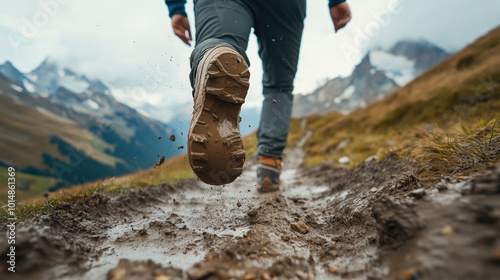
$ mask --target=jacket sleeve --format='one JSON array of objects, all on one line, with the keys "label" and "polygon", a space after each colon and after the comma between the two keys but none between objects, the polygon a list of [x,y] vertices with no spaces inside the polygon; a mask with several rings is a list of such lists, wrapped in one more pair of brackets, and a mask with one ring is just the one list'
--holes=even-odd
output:
[{"label": "jacket sleeve", "polygon": [[331,8],[341,3],[346,2],[346,0],[329,0],[329,8]]},{"label": "jacket sleeve", "polygon": [[187,16],[185,9],[185,6],[186,0],[165,0],[165,2],[168,8],[169,12],[169,16],[170,18],[177,14],[181,14],[182,15]]}]

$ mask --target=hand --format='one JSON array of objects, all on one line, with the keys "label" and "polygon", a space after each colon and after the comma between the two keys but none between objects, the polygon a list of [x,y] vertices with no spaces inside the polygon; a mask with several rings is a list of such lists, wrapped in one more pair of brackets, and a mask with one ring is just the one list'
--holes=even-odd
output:
[{"label": "hand", "polygon": [[330,12],[332,20],[334,25],[335,31],[336,32],[346,26],[346,25],[351,19],[351,12],[349,7],[347,3],[343,2],[331,8],[330,7]]},{"label": "hand", "polygon": [[185,15],[177,14],[172,17],[172,27],[175,34],[177,36],[186,44],[190,46],[191,46],[190,42],[192,39],[190,28],[190,25],[188,19]]}]

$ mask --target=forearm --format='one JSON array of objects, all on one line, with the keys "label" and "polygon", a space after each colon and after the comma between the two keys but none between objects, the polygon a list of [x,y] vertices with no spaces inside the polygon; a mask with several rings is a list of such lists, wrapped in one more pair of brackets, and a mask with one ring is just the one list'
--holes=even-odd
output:
[{"label": "forearm", "polygon": [[186,0],[165,0],[165,2],[168,8],[169,12],[169,17],[171,17],[177,14],[185,15],[186,16],[185,6]]},{"label": "forearm", "polygon": [[329,0],[329,8],[331,8],[341,3],[346,2],[346,0]]}]

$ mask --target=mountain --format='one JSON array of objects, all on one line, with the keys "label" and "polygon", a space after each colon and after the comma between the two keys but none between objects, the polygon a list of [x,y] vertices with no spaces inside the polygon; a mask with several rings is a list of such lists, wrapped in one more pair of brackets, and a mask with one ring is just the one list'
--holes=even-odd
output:
[{"label": "mountain", "polygon": [[[449,147],[452,151],[437,149],[432,151],[434,155],[429,158],[447,153],[459,157],[456,161],[442,162],[446,168],[461,168],[463,162],[470,160],[463,152],[472,148],[479,150],[478,154],[486,159],[481,161],[493,162],[491,157],[486,156],[490,151],[471,144],[463,146],[450,137],[447,133],[453,134],[466,128],[464,138],[476,140],[482,135],[486,135],[493,154],[499,155],[499,145],[495,145],[492,127],[498,127],[500,123],[493,121],[499,117],[500,104],[500,26],[457,53],[445,59],[406,85],[378,101],[345,115],[334,112],[308,118],[308,124],[313,133],[305,145],[308,160],[307,165],[313,165],[327,160],[336,161],[345,156],[349,157],[351,164],[358,164],[373,155],[383,156],[387,151],[401,150],[402,153],[415,148],[416,140],[429,139],[425,135],[431,131],[432,141],[437,141]],[[475,133],[473,132],[478,125],[482,129]],[[429,145],[423,140],[422,144]]]},{"label": "mountain", "polygon": [[123,174],[151,167],[156,163],[159,155],[164,155],[168,158],[183,152],[178,146],[182,145],[178,140],[174,142],[169,140],[169,136],[173,133],[170,127],[158,121],[146,117],[135,110],[119,102],[111,95],[108,87],[100,80],[92,80],[69,69],[61,69],[56,63],[46,60],[31,73],[21,73],[9,61],[0,66],[0,109],[2,116],[0,123],[0,136],[2,140],[0,147],[0,165],[16,167],[20,172],[58,178],[61,184],[80,183],[101,178]]},{"label": "mountain", "polygon": [[330,111],[336,111],[345,114],[379,100],[390,93],[405,85],[423,72],[449,56],[444,50],[424,40],[413,41],[405,40],[397,43],[387,51],[380,49],[371,50],[365,55],[360,64],[356,66],[351,75],[345,78],[338,77],[330,80],[308,95],[295,95],[293,116],[298,117],[315,114],[323,114]]}]

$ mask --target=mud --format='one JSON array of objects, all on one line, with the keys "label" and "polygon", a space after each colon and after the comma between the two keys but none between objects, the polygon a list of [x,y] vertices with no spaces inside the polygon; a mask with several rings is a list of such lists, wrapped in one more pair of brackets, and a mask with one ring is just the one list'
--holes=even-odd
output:
[{"label": "mud", "polygon": [[[299,159],[303,157],[302,142],[288,150],[284,160],[283,187],[280,193],[264,194],[257,193],[255,179],[256,159],[247,160],[242,175],[232,183],[222,186],[211,186],[196,180],[183,180],[174,185],[161,184],[137,191],[112,195],[95,195],[87,201],[63,207],[51,214],[18,224],[16,246],[16,274],[8,273],[2,268],[1,279],[498,279],[500,272],[500,166],[490,170],[483,175],[461,182],[446,180],[434,185],[425,185],[411,175],[412,163],[404,163],[393,153],[378,162],[364,163],[352,169],[325,164],[312,168],[303,168]],[[0,239],[1,265],[6,263],[7,245],[4,225]]]}]

